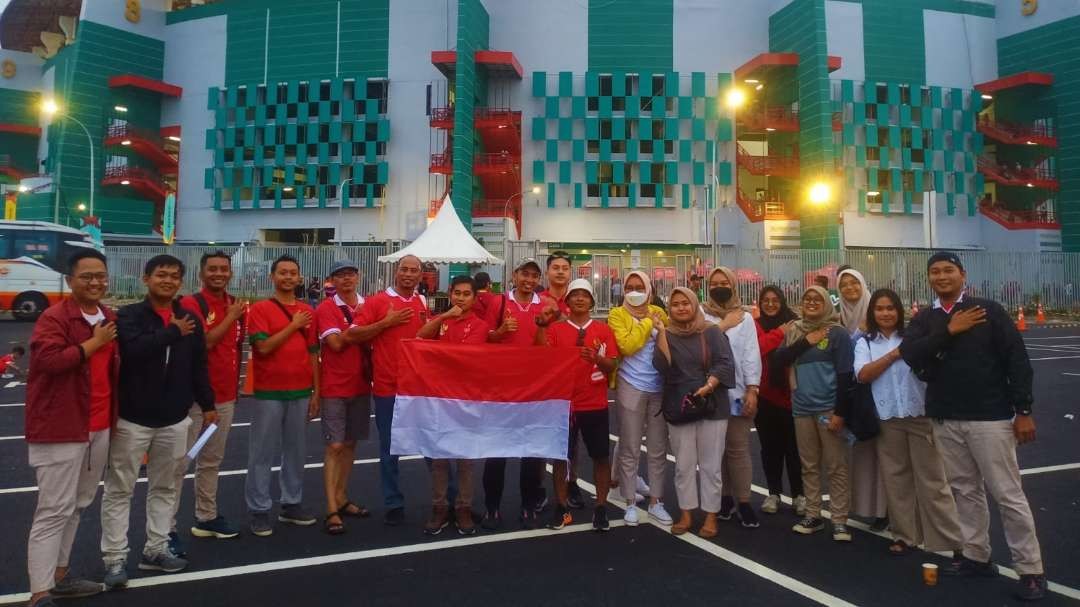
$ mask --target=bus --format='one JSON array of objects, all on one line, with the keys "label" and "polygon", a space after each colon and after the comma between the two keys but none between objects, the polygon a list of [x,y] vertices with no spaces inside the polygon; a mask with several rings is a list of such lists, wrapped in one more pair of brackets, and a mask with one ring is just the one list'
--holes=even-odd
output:
[{"label": "bus", "polygon": [[88,235],[76,229],[48,222],[36,221],[4,220],[0,222],[0,311],[10,311],[17,320],[34,321],[50,305],[64,298],[68,290],[64,278],[68,257],[79,248],[95,248]]}]

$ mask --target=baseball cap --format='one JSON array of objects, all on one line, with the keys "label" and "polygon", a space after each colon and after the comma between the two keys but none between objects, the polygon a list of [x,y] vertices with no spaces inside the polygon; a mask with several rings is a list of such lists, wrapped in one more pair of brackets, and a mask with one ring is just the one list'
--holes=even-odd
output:
[{"label": "baseball cap", "polygon": [[359,272],[358,265],[348,260],[338,260],[332,263],[329,274],[331,276],[342,270],[350,269]]},{"label": "baseball cap", "polygon": [[933,264],[939,262],[947,262],[956,266],[959,270],[963,271],[964,269],[961,261],[955,253],[948,251],[940,251],[935,253],[928,259],[927,266],[928,271]]},{"label": "baseball cap", "polygon": [[534,258],[528,257],[520,260],[514,269],[515,272],[519,271],[530,265],[534,267],[539,272],[543,271],[538,262]]},{"label": "baseball cap", "polygon": [[583,290],[587,292],[594,301],[595,301],[594,289],[590,281],[586,279],[579,278],[570,282],[567,289],[567,296],[575,290]]}]

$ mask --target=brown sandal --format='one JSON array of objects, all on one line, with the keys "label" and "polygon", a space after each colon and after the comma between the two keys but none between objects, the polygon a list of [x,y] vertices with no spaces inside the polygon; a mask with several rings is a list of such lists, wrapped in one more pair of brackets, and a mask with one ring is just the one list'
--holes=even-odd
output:
[{"label": "brown sandal", "polygon": [[697,534],[699,537],[706,538],[712,538],[717,535],[718,531],[717,515],[714,513],[706,513],[704,522]]},{"label": "brown sandal", "polygon": [[[338,513],[331,513],[324,518],[324,530],[330,535],[340,535],[345,533],[346,529],[341,519],[341,515]],[[336,523],[331,520],[336,518],[337,519]]]},{"label": "brown sandal", "polygon": [[340,515],[357,518],[366,518],[370,516],[370,511],[364,507],[347,500],[342,507],[336,512]]},{"label": "brown sandal", "polygon": [[692,519],[689,514],[690,513],[684,511],[679,521],[675,523],[671,526],[671,533],[674,535],[682,535],[688,532],[692,523]]}]

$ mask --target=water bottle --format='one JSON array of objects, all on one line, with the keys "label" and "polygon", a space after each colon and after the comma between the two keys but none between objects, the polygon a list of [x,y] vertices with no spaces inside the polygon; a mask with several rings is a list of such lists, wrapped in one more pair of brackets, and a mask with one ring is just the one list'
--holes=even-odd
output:
[{"label": "water bottle", "polygon": [[731,402],[730,407],[730,415],[733,417],[738,417],[742,415],[743,409],[743,402],[741,398],[736,398]]},{"label": "water bottle", "polygon": [[[839,435],[849,446],[853,445],[856,441],[855,435],[845,426],[839,434]],[[819,415],[818,420],[823,426],[828,427],[831,418],[827,415]]]}]

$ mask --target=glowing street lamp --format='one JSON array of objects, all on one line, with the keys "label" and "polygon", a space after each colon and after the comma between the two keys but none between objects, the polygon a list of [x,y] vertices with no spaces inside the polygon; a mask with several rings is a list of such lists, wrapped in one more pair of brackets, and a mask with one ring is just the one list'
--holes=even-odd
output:
[{"label": "glowing street lamp", "polygon": [[831,189],[828,184],[821,182],[816,182],[811,187],[809,191],[809,199],[811,203],[818,205],[823,205],[829,202],[832,196]]},{"label": "glowing street lamp", "polygon": [[[94,169],[94,150],[93,139],[85,125],[81,122],[69,114],[63,111],[55,99],[50,98],[43,101],[40,108],[45,117],[51,119],[54,117],[71,120],[81,128],[86,136],[90,150],[89,161],[89,173],[90,177],[89,192],[89,215],[93,216],[95,199],[94,192],[95,188],[94,179],[95,174]],[[54,222],[59,222],[59,209],[58,203],[54,210]],[[82,203],[80,206],[85,207]]]},{"label": "glowing street lamp", "polygon": [[735,87],[728,91],[725,96],[725,102],[728,108],[735,110],[745,104],[746,100],[746,94],[742,89]]}]

